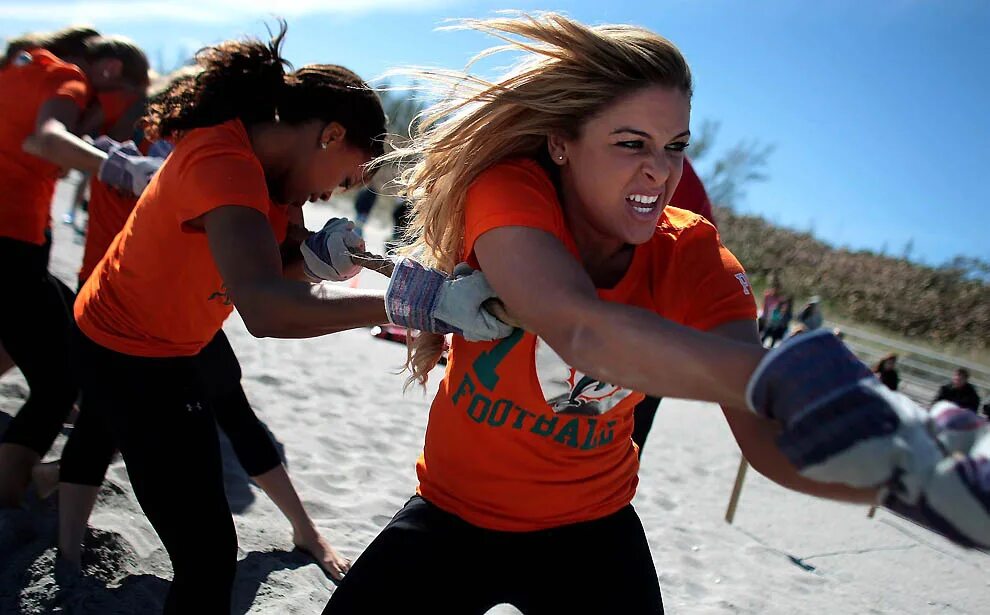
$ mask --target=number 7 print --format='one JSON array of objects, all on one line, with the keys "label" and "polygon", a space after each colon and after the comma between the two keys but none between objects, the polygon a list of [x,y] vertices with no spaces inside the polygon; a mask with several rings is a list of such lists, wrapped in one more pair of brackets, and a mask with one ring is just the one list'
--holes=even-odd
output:
[{"label": "number 7 print", "polygon": [[521,340],[524,333],[522,329],[517,328],[511,335],[503,339],[490,350],[482,353],[475,360],[472,366],[478,381],[489,391],[493,390],[500,378],[496,371],[498,367],[515,345]]}]

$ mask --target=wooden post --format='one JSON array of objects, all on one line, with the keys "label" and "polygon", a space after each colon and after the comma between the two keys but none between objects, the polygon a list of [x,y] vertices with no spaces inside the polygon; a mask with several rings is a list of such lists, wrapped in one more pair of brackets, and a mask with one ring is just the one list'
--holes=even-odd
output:
[{"label": "wooden post", "polygon": [[735,481],[726,512],[725,517],[726,522],[732,524],[748,466],[748,463],[744,457],[742,457],[738,468]]}]

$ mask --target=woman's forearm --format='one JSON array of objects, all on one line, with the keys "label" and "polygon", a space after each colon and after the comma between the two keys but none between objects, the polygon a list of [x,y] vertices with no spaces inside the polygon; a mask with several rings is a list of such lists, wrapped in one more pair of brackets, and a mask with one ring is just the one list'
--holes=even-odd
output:
[{"label": "woman's forearm", "polygon": [[102,162],[106,159],[107,155],[70,132],[60,123],[50,122],[43,126],[41,130],[28,138],[22,146],[25,151],[31,154],[42,158],[65,169],[76,169],[86,173],[94,175],[98,173]]},{"label": "woman's forearm", "polygon": [[239,291],[231,288],[231,298],[241,314],[249,331],[257,337],[294,338],[309,338],[350,329],[387,323],[388,319],[385,311],[383,291],[345,288],[328,283],[312,284],[284,279],[251,285]]},{"label": "woman's forearm", "polygon": [[659,317],[649,311],[604,301],[597,301],[587,306],[552,338],[547,340],[572,366],[603,381],[656,396],[673,397],[711,401],[732,407],[746,407],[745,392],[748,381],[765,352],[762,347],[701,332]]}]

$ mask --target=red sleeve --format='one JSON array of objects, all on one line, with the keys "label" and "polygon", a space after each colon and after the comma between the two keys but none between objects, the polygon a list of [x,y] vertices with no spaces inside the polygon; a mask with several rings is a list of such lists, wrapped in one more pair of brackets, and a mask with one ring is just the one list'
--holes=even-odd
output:
[{"label": "red sleeve", "polygon": [[468,190],[465,201],[465,223],[464,254],[473,257],[473,245],[482,234],[497,227],[520,226],[543,230],[562,238],[564,226],[563,217],[552,181],[534,160],[515,160],[501,163],[483,172],[472,184]]},{"label": "red sleeve", "polygon": [[683,166],[683,173],[670,203],[676,207],[696,213],[702,216],[717,227],[716,222],[713,217],[712,206],[704,186],[689,160],[685,158]]},{"label": "red sleeve", "polygon": [[683,231],[676,245],[674,270],[678,272],[679,279],[678,288],[685,288],[685,324],[697,329],[708,330],[731,321],[756,319],[756,307],[751,286],[744,270],[732,253],[721,244],[716,229],[706,221],[700,220]]},{"label": "red sleeve", "polygon": [[64,65],[55,65],[47,67],[45,81],[51,97],[65,97],[71,99],[81,110],[85,110],[89,103],[90,97],[89,87],[84,77],[78,69],[72,66]]}]

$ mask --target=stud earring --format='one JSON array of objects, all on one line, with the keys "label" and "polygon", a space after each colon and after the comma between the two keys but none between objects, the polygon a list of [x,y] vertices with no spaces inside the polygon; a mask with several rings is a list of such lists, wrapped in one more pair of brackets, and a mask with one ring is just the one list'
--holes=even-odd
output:
[{"label": "stud earring", "polygon": [[321,149],[326,150],[328,146],[327,142],[321,142],[320,145]]},{"label": "stud earring", "polygon": [[561,156],[558,156],[558,160],[561,161],[565,160],[563,155],[559,155]]}]

